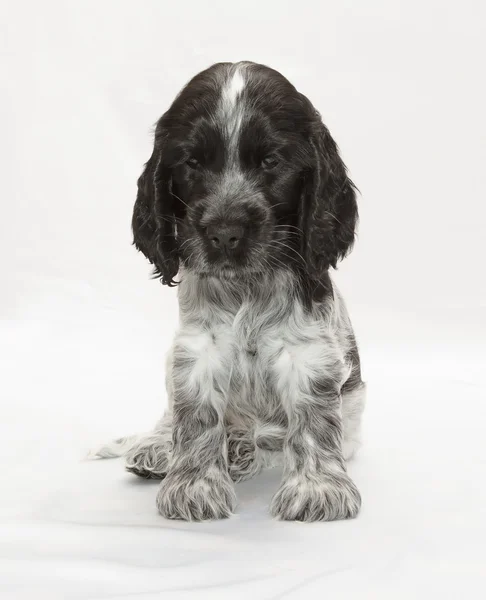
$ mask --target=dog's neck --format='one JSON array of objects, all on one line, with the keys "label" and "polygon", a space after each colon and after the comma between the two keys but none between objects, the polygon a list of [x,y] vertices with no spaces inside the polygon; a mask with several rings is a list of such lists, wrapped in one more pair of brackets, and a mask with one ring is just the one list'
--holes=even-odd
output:
[{"label": "dog's neck", "polygon": [[230,278],[202,275],[187,269],[182,269],[179,274],[179,300],[181,321],[197,319],[212,320],[225,317],[230,318],[235,316],[243,306],[252,306],[256,312],[265,311],[271,306],[271,311],[275,316],[280,309],[284,310],[289,304],[297,299],[298,291],[295,285],[295,275],[291,270],[279,269],[269,272],[238,277],[237,273]]}]

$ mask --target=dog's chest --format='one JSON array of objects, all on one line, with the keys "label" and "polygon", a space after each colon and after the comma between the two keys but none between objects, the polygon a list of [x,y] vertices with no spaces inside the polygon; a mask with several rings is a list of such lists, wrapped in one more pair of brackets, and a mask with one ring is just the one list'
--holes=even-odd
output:
[{"label": "dog's chest", "polygon": [[293,354],[296,348],[315,343],[316,338],[320,337],[320,325],[316,325],[316,318],[308,312],[283,282],[269,280],[266,285],[259,285],[253,292],[244,288],[229,293],[223,285],[217,282],[204,281],[190,287],[191,280],[186,280],[186,285],[180,291],[181,306],[184,326],[208,332],[215,346],[214,351],[221,361],[225,375],[222,387],[227,389],[230,405],[246,414],[251,414],[265,420],[272,420],[281,413],[282,408],[276,391],[282,363],[278,358],[285,352]]},{"label": "dog's chest", "polygon": [[284,418],[281,404],[276,392],[275,379],[275,364],[281,350],[287,342],[289,311],[275,314],[274,307],[252,303],[242,305],[235,315],[229,316],[224,333],[230,338],[233,351],[231,359],[231,375],[229,383],[229,395],[230,407],[235,412],[253,415],[256,419],[264,421],[280,421]]}]

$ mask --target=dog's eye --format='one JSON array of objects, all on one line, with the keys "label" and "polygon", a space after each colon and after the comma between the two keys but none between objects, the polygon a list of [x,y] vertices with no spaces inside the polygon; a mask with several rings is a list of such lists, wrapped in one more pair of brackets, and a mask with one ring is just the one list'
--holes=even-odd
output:
[{"label": "dog's eye", "polygon": [[262,167],[267,169],[271,169],[277,166],[279,161],[278,160],[275,156],[270,155],[265,157],[262,161]]},{"label": "dog's eye", "polygon": [[193,157],[190,157],[186,162],[187,165],[192,169],[196,169],[198,168],[200,163],[199,164],[198,160]]}]

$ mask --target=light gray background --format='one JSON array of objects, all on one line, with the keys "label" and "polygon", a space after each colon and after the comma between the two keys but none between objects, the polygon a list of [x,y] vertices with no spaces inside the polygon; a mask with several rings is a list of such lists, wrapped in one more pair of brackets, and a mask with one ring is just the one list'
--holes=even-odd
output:
[{"label": "light gray background", "polygon": [[[359,591],[361,598],[483,598],[486,488],[484,481],[486,282],[484,275],[486,202],[482,182],[485,162],[485,3],[416,1],[264,2],[60,1],[2,2],[2,94],[0,98],[2,187],[0,230],[1,402],[0,445],[4,462],[0,503],[0,586],[9,598],[117,598],[139,594],[144,598],[256,598],[349,597]],[[149,263],[131,247],[130,221],[137,179],[151,151],[151,128],[185,82],[202,68],[223,61],[251,60],[267,64],[284,73],[321,111],[361,192],[361,225],[355,250],[335,274],[357,328],[369,390],[365,447],[350,469],[365,498],[362,515],[354,522],[310,525],[271,522],[265,508],[279,480],[275,472],[238,487],[239,513],[228,522],[201,525],[166,523],[155,512],[156,485],[137,481],[123,470],[122,462],[81,462],[84,452],[95,443],[150,428],[164,407],[163,359],[177,324],[176,292],[149,280]]]}]

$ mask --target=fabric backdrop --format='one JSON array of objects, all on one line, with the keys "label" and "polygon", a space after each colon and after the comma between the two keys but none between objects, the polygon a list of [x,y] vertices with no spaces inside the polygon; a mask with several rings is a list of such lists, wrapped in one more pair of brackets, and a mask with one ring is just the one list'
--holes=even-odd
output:
[{"label": "fabric backdrop", "polygon": [[[486,205],[482,181],[485,162],[484,3],[470,1],[394,0],[296,2],[280,1],[30,1],[2,2],[1,97],[0,340],[1,392],[0,447],[3,463],[0,502],[0,593],[4,599],[198,598],[225,599],[367,598],[372,599],[485,598],[485,385],[486,284],[484,274]],[[349,469],[363,494],[363,513],[354,521],[317,524],[277,523],[268,518],[267,506],[281,475],[275,470],[238,486],[238,513],[228,521],[200,524],[166,522],[155,512],[156,483],[142,481],[125,472],[121,460],[90,462],[83,459],[90,447],[118,436],[150,429],[165,407],[164,358],[177,324],[177,293],[149,279],[150,265],[131,245],[130,221],[138,175],[150,155],[152,126],[188,78],[216,61],[261,61],[281,71],[320,109],[360,190],[361,226],[355,250],[335,274],[355,324],[369,390],[364,447]]]}]

